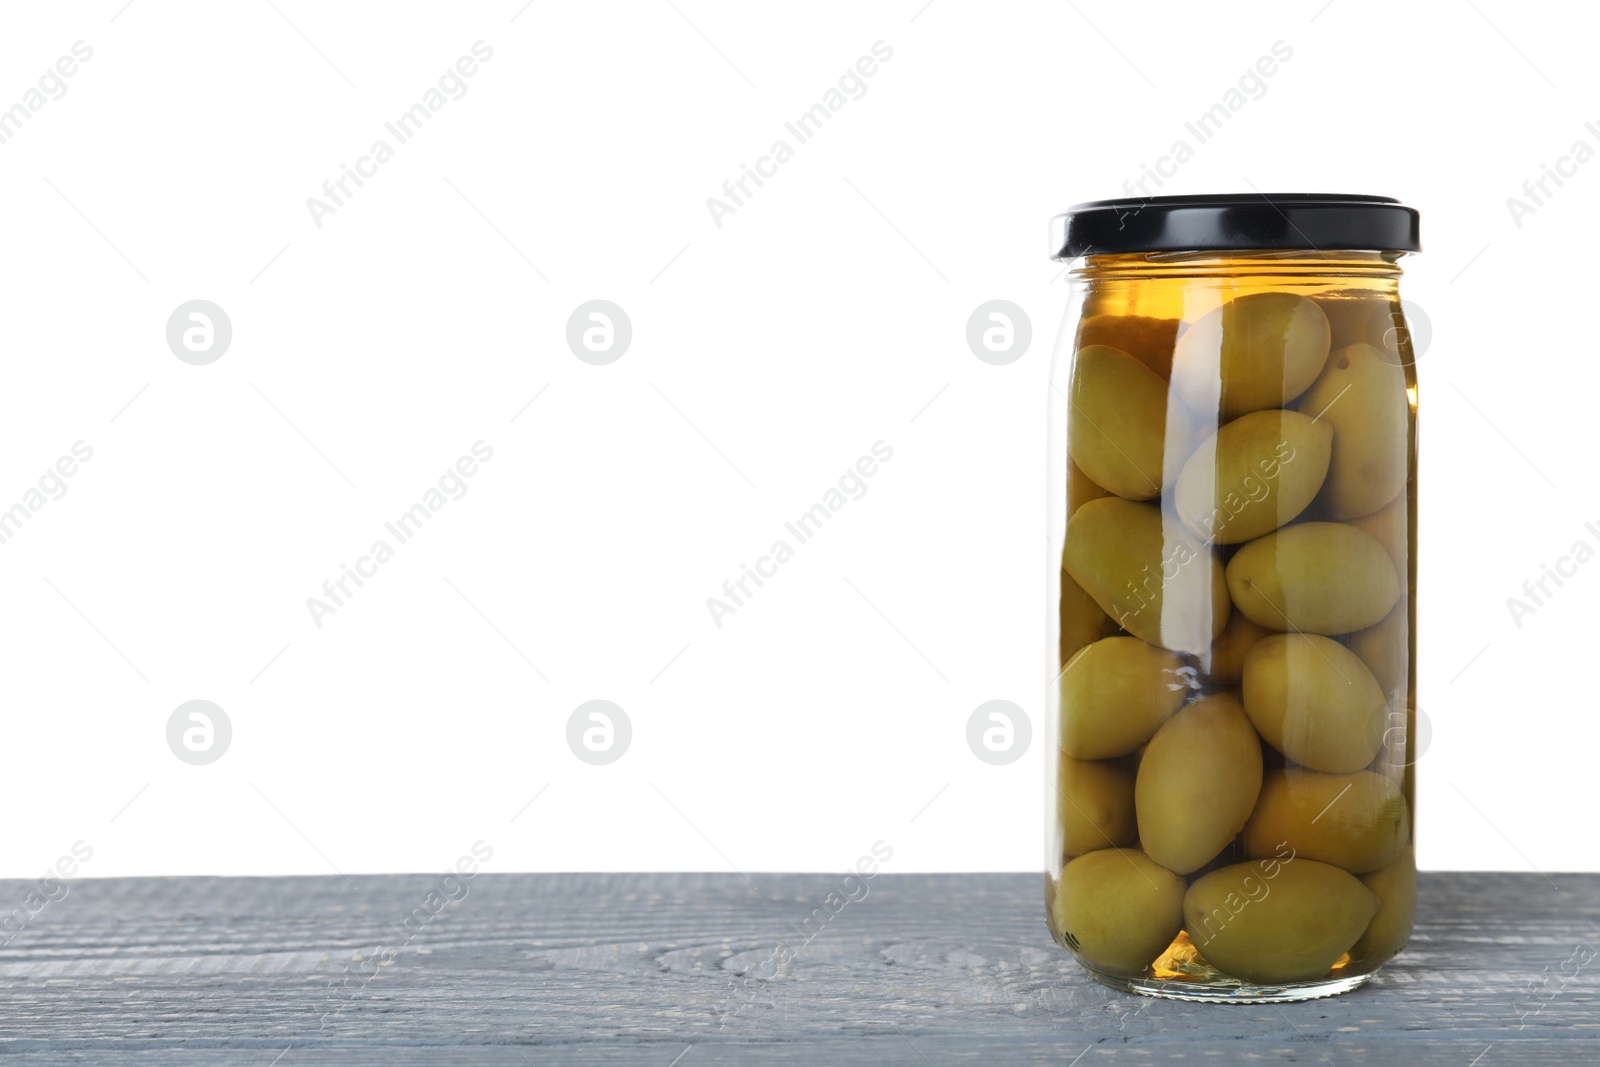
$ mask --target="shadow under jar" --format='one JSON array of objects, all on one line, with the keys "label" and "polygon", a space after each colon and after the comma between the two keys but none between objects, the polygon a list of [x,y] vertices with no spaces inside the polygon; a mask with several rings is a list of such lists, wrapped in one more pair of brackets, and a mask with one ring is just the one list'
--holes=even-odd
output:
[{"label": "shadow under jar", "polygon": [[1049,529],[1053,673],[1046,885],[1049,930],[1098,981],[1148,996],[1239,1003],[1303,1000],[1355,989],[1407,944],[1414,907],[1416,360],[1398,294],[1399,256],[1420,250],[1417,212],[1383,197],[1251,194],[1087,203],[1054,220],[1053,255],[1072,264],[1073,298],[1053,357]]}]

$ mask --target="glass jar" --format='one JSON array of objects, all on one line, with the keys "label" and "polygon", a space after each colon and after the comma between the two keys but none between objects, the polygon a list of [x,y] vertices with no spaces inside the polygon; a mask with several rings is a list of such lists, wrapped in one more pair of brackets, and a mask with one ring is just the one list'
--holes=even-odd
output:
[{"label": "glass jar", "polygon": [[1408,941],[1415,888],[1412,758],[1415,717],[1416,382],[1413,350],[1398,295],[1399,256],[1419,250],[1417,212],[1383,197],[1258,194],[1089,202],[1054,220],[1053,257],[1072,263],[1073,297],[1052,363],[1049,525],[1052,691],[1046,890],[1049,930],[1098,981],[1136,993],[1191,1000],[1253,1003],[1310,999],[1356,989]]}]

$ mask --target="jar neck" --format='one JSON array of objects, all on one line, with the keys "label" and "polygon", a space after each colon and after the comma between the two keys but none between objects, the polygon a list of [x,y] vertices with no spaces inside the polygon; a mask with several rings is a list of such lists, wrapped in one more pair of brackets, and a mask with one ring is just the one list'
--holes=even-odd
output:
[{"label": "jar neck", "polygon": [[1243,250],[1233,251],[1119,253],[1086,256],[1070,269],[1073,280],[1087,283],[1181,279],[1185,280],[1226,279],[1231,281],[1281,279],[1313,284],[1322,279],[1366,279],[1369,283],[1387,281],[1392,285],[1402,273],[1397,261],[1405,253],[1385,251]]}]

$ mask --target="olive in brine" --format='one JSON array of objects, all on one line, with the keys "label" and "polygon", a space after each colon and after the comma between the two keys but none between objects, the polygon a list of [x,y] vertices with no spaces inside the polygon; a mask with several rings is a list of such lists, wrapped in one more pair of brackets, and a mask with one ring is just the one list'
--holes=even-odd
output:
[{"label": "olive in brine", "polygon": [[1395,565],[1398,577],[1404,587],[1407,583],[1409,538],[1407,497],[1402,493],[1386,506],[1370,514],[1345,520],[1348,524],[1372,536],[1386,551]]},{"label": "olive in brine", "polygon": [[1053,909],[1054,926],[1089,964],[1110,971],[1140,974],[1166,950],[1181,928],[1185,885],[1183,880],[1136,849],[1097,849],[1071,861],[1062,870]]},{"label": "olive in brine", "polygon": [[1367,768],[1379,752],[1387,709],[1385,694],[1372,673],[1355,653],[1332,639],[1314,634],[1282,633],[1261,640],[1250,651],[1244,663],[1242,695],[1244,709],[1261,737],[1291,760],[1315,771],[1346,773]]},{"label": "olive in brine", "polygon": [[1226,624],[1230,603],[1220,560],[1213,550],[1196,542],[1179,521],[1152,504],[1108,498],[1084,503],[1068,521],[1063,559],[1065,570],[1113,620],[1134,636],[1175,652],[1203,655]]},{"label": "olive in brine", "polygon": [[1404,487],[1407,478],[1409,405],[1404,371],[1383,352],[1369,344],[1355,344],[1336,350],[1329,357],[1321,375],[1300,400],[1299,409],[1333,428],[1332,458],[1320,501],[1328,518],[1345,519],[1371,514],[1394,500]]},{"label": "olive in brine", "polygon": [[1115,629],[1109,619],[1090,596],[1063,569],[1060,574],[1059,631],[1059,659],[1064,665],[1077,651]]},{"label": "olive in brine", "polygon": [[[1169,434],[1168,383],[1141,362],[1122,351],[1102,345],[1091,345],[1077,351],[1070,389],[1070,412],[1068,418],[1068,450],[1072,461],[1096,484],[1125,499],[1139,500],[1155,497],[1161,490]],[[1173,430],[1173,440],[1185,437],[1187,430]],[[1181,408],[1171,414],[1181,415]]]},{"label": "olive in brine", "polygon": [[1385,867],[1361,877],[1362,883],[1377,896],[1379,903],[1378,911],[1361,937],[1351,949],[1351,954],[1367,966],[1375,966],[1391,958],[1407,945],[1412,928],[1416,885],[1416,870],[1413,851],[1409,846],[1396,861]]},{"label": "olive in brine", "polygon": [[1343,523],[1305,522],[1289,526],[1243,545],[1226,566],[1226,583],[1235,606],[1255,623],[1269,628],[1323,634],[1344,634],[1379,623],[1395,605],[1401,592],[1395,569],[1383,547],[1368,534]]},{"label": "olive in brine", "polygon": [[1335,865],[1353,874],[1364,874],[1389,865],[1401,854],[1410,837],[1409,809],[1398,785],[1388,777],[1366,770],[1348,774],[1329,774],[1292,768],[1266,774],[1254,811],[1244,827],[1242,843],[1246,855],[1257,858],[1275,855],[1285,842],[1299,856]]},{"label": "olive in brine", "polygon": [[1344,638],[1349,648],[1370,669],[1384,693],[1404,692],[1408,684],[1410,643],[1408,602],[1403,596],[1388,615],[1376,625],[1350,634]]},{"label": "olive in brine", "polygon": [[1389,317],[1393,305],[1385,294],[1359,290],[1325,294],[1313,298],[1328,318],[1331,332],[1330,347],[1336,349],[1354,343],[1369,343],[1381,346],[1385,343],[1386,333],[1393,325]]},{"label": "olive in brine", "polygon": [[1063,835],[1063,854],[1068,859],[1100,849],[1132,845],[1137,835],[1134,807],[1134,772],[1119,763],[1077,760],[1062,753],[1056,782],[1058,823]]},{"label": "olive in brine", "polygon": [[1192,873],[1216,857],[1241,830],[1256,803],[1263,776],[1260,742],[1235,695],[1219,692],[1189,704],[1156,732],[1140,761],[1136,780],[1135,803],[1140,843],[1145,852],[1159,864],[1180,874]]},{"label": "olive in brine", "polygon": [[1203,415],[1218,414],[1229,420],[1252,411],[1284,407],[1316,381],[1330,352],[1330,328],[1324,312],[1308,298],[1288,292],[1262,292],[1238,297],[1201,317],[1176,339],[1171,382],[1190,410]]},{"label": "olive in brine", "polygon": [[1228,423],[1201,443],[1182,466],[1174,491],[1174,506],[1188,529],[1202,541],[1217,544],[1236,544],[1267,534],[1294,519],[1315,499],[1328,471],[1333,435],[1332,428],[1297,412],[1274,409],[1249,413]]},{"label": "olive in brine", "polygon": [[1339,868],[1304,858],[1230,865],[1204,875],[1189,887],[1183,902],[1184,928],[1207,961],[1231,976],[1251,983],[1266,984],[1310,980],[1323,976],[1358,939],[1378,910],[1378,899],[1362,882]]},{"label": "olive in brine", "polygon": [[1187,688],[1186,680],[1179,672],[1183,665],[1176,655],[1134,637],[1116,636],[1098,640],[1079,651],[1068,663],[1060,678],[1061,718],[1060,746],[1067,754],[1078,759],[1093,760],[1127,755],[1150,739],[1182,704]]},{"label": "olive in brine", "polygon": [[1090,500],[1103,498],[1114,494],[1098,485],[1075,463],[1068,459],[1067,510],[1068,518],[1080,506]]}]

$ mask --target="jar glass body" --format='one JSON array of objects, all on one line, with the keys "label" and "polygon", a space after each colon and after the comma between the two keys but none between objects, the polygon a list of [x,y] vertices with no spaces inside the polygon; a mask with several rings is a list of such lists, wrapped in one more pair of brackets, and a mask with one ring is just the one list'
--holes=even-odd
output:
[{"label": "jar glass body", "polygon": [[1046,887],[1049,930],[1100,981],[1138,993],[1241,1003],[1307,999],[1354,989],[1406,944],[1414,902],[1416,359],[1398,295],[1398,253],[1308,251],[1107,254],[1076,261],[1073,297],[1054,354],[1050,399],[1049,583],[1052,669]]}]

